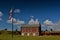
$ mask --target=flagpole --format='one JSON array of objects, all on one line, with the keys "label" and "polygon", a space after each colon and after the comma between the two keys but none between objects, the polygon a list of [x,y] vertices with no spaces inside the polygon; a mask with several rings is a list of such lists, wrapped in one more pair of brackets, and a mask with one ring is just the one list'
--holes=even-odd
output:
[{"label": "flagpole", "polygon": [[12,40],[13,40],[13,7],[12,9]]},{"label": "flagpole", "polygon": [[13,38],[13,14],[12,16],[12,40]]},{"label": "flagpole", "polygon": [[11,23],[12,21],[11,25],[12,29],[11,33],[12,31],[11,35],[12,33],[12,40],[13,40],[13,12],[12,7],[10,11],[9,14],[10,12],[9,20],[12,20]]}]

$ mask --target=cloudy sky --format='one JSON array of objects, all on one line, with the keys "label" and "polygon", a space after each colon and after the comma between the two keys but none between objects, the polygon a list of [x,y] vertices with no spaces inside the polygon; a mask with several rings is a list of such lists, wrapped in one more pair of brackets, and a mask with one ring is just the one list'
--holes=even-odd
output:
[{"label": "cloudy sky", "polygon": [[14,1],[10,0],[0,0],[0,29],[5,29],[6,28],[10,30],[11,30],[11,23],[10,25],[11,21],[12,20],[8,20],[9,16],[9,12],[11,8],[15,9],[13,10],[13,14],[14,14],[12,19],[14,19],[14,24],[15,22],[14,27],[15,30],[17,28],[17,26],[15,25],[22,24],[26,23],[27,25],[28,21],[30,21],[31,16],[34,16],[34,20],[37,18],[41,24],[42,26],[42,30],[48,29],[49,31],[52,27],[53,30],[60,30],[60,1],[58,0],[12,0]]}]

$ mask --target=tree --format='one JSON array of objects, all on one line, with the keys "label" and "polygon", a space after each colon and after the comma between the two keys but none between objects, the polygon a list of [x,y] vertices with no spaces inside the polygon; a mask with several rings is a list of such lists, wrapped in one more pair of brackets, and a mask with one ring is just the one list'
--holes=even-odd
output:
[{"label": "tree", "polygon": [[18,31],[16,28],[16,33]]},{"label": "tree", "polygon": [[49,31],[47,29],[44,31]]},{"label": "tree", "polygon": [[18,30],[16,28],[15,33],[16,34],[18,34]]},{"label": "tree", "polygon": [[53,31],[53,29],[50,29],[50,31]]},{"label": "tree", "polygon": [[7,31],[7,28],[3,29],[6,31]]}]

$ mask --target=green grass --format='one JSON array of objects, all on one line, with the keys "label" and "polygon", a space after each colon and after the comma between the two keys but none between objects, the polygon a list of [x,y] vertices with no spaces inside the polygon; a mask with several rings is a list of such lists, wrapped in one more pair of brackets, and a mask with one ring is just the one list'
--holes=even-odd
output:
[{"label": "green grass", "polygon": [[[60,40],[60,36],[26,36],[14,35],[13,38],[13,40]],[[12,40],[12,36],[11,35],[3,34],[4,35],[0,35],[0,40]]]}]

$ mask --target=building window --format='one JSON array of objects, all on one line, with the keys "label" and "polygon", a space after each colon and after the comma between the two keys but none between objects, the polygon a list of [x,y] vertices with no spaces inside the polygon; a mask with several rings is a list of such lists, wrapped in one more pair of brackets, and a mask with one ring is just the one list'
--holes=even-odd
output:
[{"label": "building window", "polygon": [[28,36],[31,34],[27,33],[27,37]]},{"label": "building window", "polygon": [[22,33],[22,36],[24,36],[24,33]]},{"label": "building window", "polygon": [[39,35],[38,31],[36,34],[37,35]]},{"label": "building window", "polygon": [[37,34],[33,33],[33,37],[34,36]]}]

